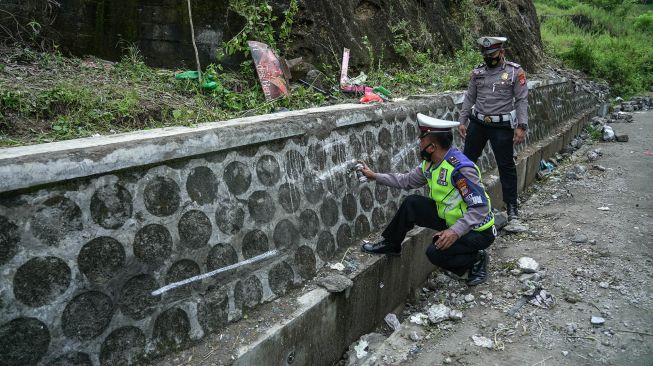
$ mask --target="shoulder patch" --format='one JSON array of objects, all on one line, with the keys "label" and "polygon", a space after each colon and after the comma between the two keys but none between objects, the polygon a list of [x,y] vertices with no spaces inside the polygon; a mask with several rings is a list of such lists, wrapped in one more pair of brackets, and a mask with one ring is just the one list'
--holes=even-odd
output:
[{"label": "shoulder patch", "polygon": [[521,68],[521,65],[511,61],[506,61],[506,64],[511,66],[515,68]]},{"label": "shoulder patch", "polygon": [[523,70],[519,70],[518,73],[518,79],[521,86],[527,85],[526,84],[526,75],[524,71]]},{"label": "shoulder patch", "polygon": [[460,160],[456,157],[454,156],[450,156],[447,160],[449,163],[455,167],[456,165],[460,164]]}]

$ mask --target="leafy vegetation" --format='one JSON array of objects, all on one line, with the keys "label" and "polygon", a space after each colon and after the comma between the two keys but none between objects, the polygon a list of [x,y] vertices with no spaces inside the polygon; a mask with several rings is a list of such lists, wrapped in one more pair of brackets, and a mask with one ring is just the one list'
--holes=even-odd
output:
[{"label": "leafy vegetation", "polygon": [[591,77],[606,79],[610,84],[614,94],[628,97],[646,90],[653,84],[653,44],[650,39],[653,34],[653,5],[637,5],[629,0],[600,0],[582,2],[574,0],[535,0],[536,9],[541,21],[541,34],[547,53],[562,60],[566,66],[584,71]]}]

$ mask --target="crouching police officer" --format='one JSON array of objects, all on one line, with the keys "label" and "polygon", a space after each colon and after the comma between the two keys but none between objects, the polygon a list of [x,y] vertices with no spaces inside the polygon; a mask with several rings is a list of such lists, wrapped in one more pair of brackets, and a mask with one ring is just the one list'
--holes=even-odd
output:
[{"label": "crouching police officer", "polygon": [[[505,60],[503,44],[508,39],[504,37],[482,37],[477,40],[485,62],[472,71],[467,91],[459,118],[460,125],[458,129],[460,135],[465,140],[464,153],[471,161],[476,162],[489,139],[498,167],[503,196],[509,219],[513,219],[519,215],[517,207],[517,177],[515,163],[513,156],[513,144],[522,144],[528,127],[528,91],[525,72],[518,64]],[[472,122],[466,127],[468,119]]]},{"label": "crouching police officer", "polygon": [[462,277],[467,276],[467,285],[474,286],[486,281],[489,256],[485,251],[495,239],[496,231],[489,197],[481,184],[480,172],[477,166],[452,145],[453,135],[451,128],[458,126],[458,122],[441,120],[418,114],[417,118],[420,131],[419,144],[423,161],[413,170],[404,174],[386,173],[374,173],[364,162],[362,172],[368,179],[375,180],[378,184],[405,189],[411,189],[429,185],[429,197],[413,195],[406,198],[392,220],[382,234],[383,239],[376,243],[363,244],[362,250],[370,253],[394,255],[399,255],[406,233],[416,225],[437,230],[432,244],[427,247],[426,254],[431,263]]}]

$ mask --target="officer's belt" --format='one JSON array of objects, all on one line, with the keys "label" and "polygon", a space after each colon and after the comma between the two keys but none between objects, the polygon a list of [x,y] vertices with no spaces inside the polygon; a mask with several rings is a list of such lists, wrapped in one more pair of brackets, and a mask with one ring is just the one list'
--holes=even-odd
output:
[{"label": "officer's belt", "polygon": [[514,110],[510,113],[499,115],[485,115],[474,110],[473,114],[476,119],[485,123],[492,123],[511,122],[512,120],[512,116],[515,112]]}]

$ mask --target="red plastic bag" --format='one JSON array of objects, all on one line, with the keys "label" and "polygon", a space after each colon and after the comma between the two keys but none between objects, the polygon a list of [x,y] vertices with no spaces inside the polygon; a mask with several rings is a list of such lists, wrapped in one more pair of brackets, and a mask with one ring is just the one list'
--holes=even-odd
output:
[{"label": "red plastic bag", "polygon": [[374,93],[368,92],[364,94],[364,96],[359,100],[361,104],[362,103],[372,103],[377,102],[382,103],[383,101],[383,99]]}]

